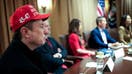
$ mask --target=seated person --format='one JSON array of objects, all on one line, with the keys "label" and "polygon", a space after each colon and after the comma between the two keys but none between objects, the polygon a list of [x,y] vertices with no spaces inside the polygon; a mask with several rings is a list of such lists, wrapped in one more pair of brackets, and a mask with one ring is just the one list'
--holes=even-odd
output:
[{"label": "seated person", "polygon": [[126,14],[128,15],[123,15],[121,18],[121,20],[119,30],[119,38],[120,42],[124,43],[125,44],[131,43],[130,42],[132,38],[132,26],[131,19],[130,15]]},{"label": "seated person", "polygon": [[116,15],[116,10],[115,9],[111,9],[109,12],[108,17],[108,22],[110,29],[117,28],[116,19],[117,21],[116,17],[117,13]]},{"label": "seated person", "polygon": [[[19,7],[15,10],[15,12],[11,15],[10,22],[10,26],[12,30],[14,33],[13,38],[10,44],[6,50],[2,55],[0,59],[0,74],[47,74],[46,68],[44,68],[45,66],[45,64],[42,64],[40,58],[41,60],[39,52],[37,52],[36,48],[37,48],[44,44],[46,40],[44,39],[45,37],[44,32],[43,21],[46,21],[48,19],[49,15],[50,14],[42,14],[38,13],[38,11],[31,5],[24,5]],[[36,15],[33,14],[37,13],[36,14]],[[33,10],[35,11],[30,11]]]},{"label": "seated person", "polygon": [[96,21],[97,27],[91,31],[89,40],[88,41],[89,47],[92,48],[97,49],[104,48],[108,48],[112,46],[116,45],[119,43],[114,39],[113,39],[105,28],[106,28],[106,21],[105,17],[104,17],[100,16],[102,17],[97,17]]},{"label": "seated person", "polygon": [[95,52],[89,51],[85,49],[84,44],[84,40],[81,39],[80,34],[80,28],[81,28],[80,24],[80,20],[76,19],[74,19],[70,22],[69,27],[69,34],[67,39],[68,41],[67,42],[69,49],[70,51],[71,49],[72,54],[76,56],[80,56],[84,58],[90,57],[90,56],[95,54]]},{"label": "seated person", "polygon": [[42,59],[47,66],[44,67],[46,67],[48,72],[51,73],[59,74],[63,74],[64,70],[65,71],[67,67],[68,66],[64,65],[64,59],[67,55],[67,53],[66,49],[61,46],[55,39],[50,36],[51,31],[50,30],[50,26],[48,22],[49,21],[45,21],[43,22],[44,24],[44,29],[45,27],[44,33],[47,37],[46,38],[46,43],[41,47],[37,49],[41,49],[39,50],[38,50],[42,55]]}]

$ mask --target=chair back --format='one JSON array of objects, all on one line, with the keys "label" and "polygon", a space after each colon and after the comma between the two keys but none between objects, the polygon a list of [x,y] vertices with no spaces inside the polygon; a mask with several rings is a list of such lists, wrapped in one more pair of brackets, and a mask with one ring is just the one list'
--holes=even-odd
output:
[{"label": "chair back", "polygon": [[82,57],[73,55],[73,51],[71,49],[69,45],[68,38],[69,35],[60,35],[59,38],[62,45],[63,46],[67,49],[68,54],[67,59],[71,60],[75,63],[83,59]]},{"label": "chair back", "polygon": [[90,32],[87,31],[82,33],[83,37],[84,41],[85,39],[86,45],[87,50],[89,47],[88,41],[90,36]]},{"label": "chair back", "polygon": [[118,29],[116,28],[112,29],[108,29],[108,33],[109,32],[111,37],[118,41],[119,41],[119,36]]},{"label": "chair back", "polygon": [[86,42],[87,42],[90,36],[90,32],[83,32],[82,35],[83,33],[83,37]]},{"label": "chair back", "polygon": [[62,45],[67,49],[68,55],[73,55],[73,53],[71,49],[70,48],[68,40],[68,35],[60,35],[59,38]]}]

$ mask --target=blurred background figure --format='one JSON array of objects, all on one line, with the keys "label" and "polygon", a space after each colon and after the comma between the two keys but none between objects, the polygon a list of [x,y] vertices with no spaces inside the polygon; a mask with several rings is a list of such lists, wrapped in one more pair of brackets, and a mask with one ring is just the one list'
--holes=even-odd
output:
[{"label": "blurred background figure", "polygon": [[108,15],[108,26],[110,29],[115,28],[117,28],[116,15],[116,11],[117,10],[114,9],[110,10],[110,11]]},{"label": "blurred background figure", "polygon": [[122,16],[120,21],[119,32],[119,36],[120,40],[119,38],[120,42],[121,42],[125,44],[130,43],[131,43],[132,37],[132,20],[129,14],[126,14]]},{"label": "blurred background figure", "polygon": [[70,23],[69,24],[69,31],[68,29],[69,33],[67,41],[68,39],[68,42],[67,43],[69,48],[68,51],[69,49],[72,53],[72,55],[79,56],[84,57],[82,58],[90,57],[90,56],[95,54],[95,52],[87,50],[85,47],[85,43],[82,37],[81,38],[80,28],[81,30],[80,20],[78,19],[72,19]]}]

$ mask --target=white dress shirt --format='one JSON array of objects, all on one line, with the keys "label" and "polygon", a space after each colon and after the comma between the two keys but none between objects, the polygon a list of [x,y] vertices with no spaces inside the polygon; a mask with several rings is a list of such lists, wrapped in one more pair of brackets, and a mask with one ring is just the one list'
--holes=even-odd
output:
[{"label": "white dress shirt", "polygon": [[108,44],[105,32],[101,29],[99,27],[99,30],[101,34],[102,39],[105,44]]}]

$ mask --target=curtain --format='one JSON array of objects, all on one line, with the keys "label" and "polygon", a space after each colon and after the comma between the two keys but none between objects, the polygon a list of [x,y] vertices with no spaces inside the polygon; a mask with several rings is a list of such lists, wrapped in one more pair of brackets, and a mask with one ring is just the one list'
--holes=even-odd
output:
[{"label": "curtain", "polygon": [[27,4],[31,4],[35,6],[37,9],[37,0],[0,0],[0,17],[1,15],[0,20],[0,36],[1,34],[0,39],[0,53],[3,53],[8,46],[12,38],[13,33],[11,32],[9,24],[9,18],[13,12],[14,12],[16,8],[22,5]]},{"label": "curtain", "polygon": [[129,14],[132,18],[132,0],[116,0],[117,10],[117,23],[119,27],[120,21],[120,19],[123,14]]},{"label": "curtain", "polygon": [[130,14],[131,18],[132,16],[132,0],[121,0],[121,15],[126,14]]},{"label": "curtain", "polygon": [[68,0],[53,0],[52,4],[53,2],[52,7],[50,19],[52,20],[50,20],[51,30],[51,34],[58,42],[59,40],[59,38],[58,38],[60,34],[64,34],[67,33],[68,23],[69,16],[68,15],[68,7],[67,9],[68,5],[67,6],[68,1],[67,3]]},{"label": "curtain", "polygon": [[97,0],[53,0],[53,5],[52,9],[53,8],[51,12],[51,29],[52,37],[53,35],[55,39],[59,41],[59,38],[58,37],[62,34],[67,34],[68,32],[68,25],[70,21],[74,18],[77,18],[81,20],[82,30],[83,31],[89,31],[95,27],[96,25],[95,18],[96,20],[97,15],[96,10],[97,4]]},{"label": "curtain", "polygon": [[71,13],[69,13],[69,15],[70,20],[74,19],[72,18],[77,18],[81,20],[82,30],[83,31],[89,31],[93,29],[96,25],[95,20],[97,16],[97,1],[99,0],[69,0],[69,6],[68,4],[69,8],[69,12],[71,11]]}]

